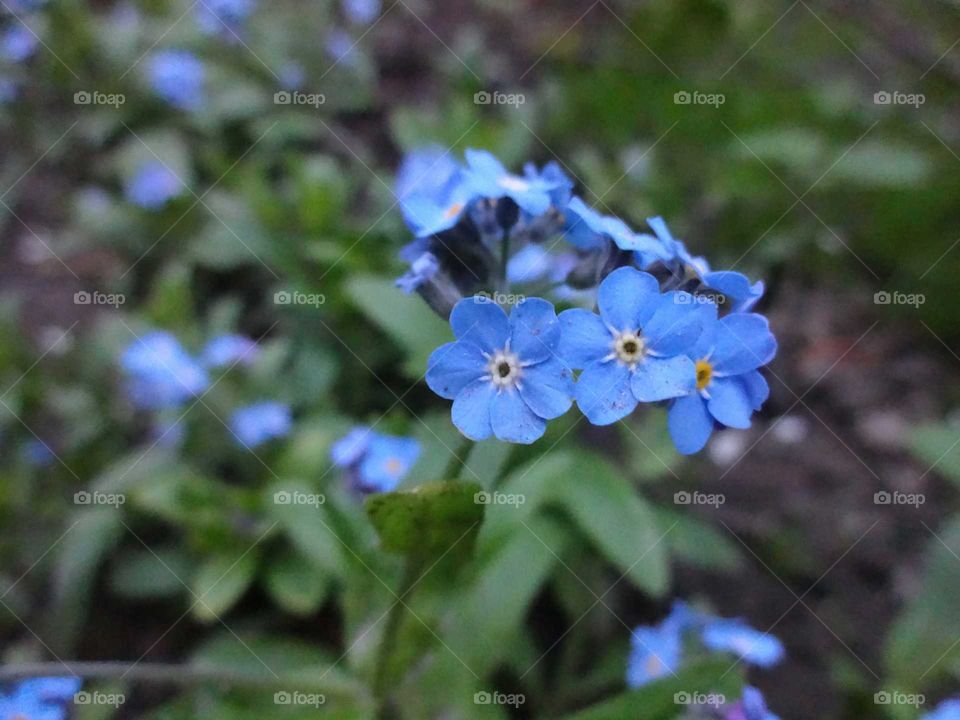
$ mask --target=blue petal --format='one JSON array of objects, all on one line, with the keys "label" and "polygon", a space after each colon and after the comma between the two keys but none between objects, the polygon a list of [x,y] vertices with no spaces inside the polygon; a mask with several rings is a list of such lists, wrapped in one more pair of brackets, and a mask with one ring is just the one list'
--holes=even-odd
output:
[{"label": "blue petal", "polygon": [[583,309],[572,309],[560,313],[561,337],[557,353],[572,367],[578,369],[607,356],[612,351],[612,335],[598,315]]},{"label": "blue petal", "polygon": [[766,318],[757,314],[738,314],[730,314],[721,319],[716,329],[715,348],[712,358],[716,371],[726,375],[738,375],[755,369],[766,364],[774,357],[777,347],[776,339],[771,332]]},{"label": "blue petal", "polygon": [[508,442],[524,444],[529,444],[542,437],[546,428],[546,422],[532,411],[524,401],[516,390],[511,389],[502,391],[494,394],[490,407],[490,419],[494,433],[498,439]]},{"label": "blue petal", "polygon": [[571,370],[563,363],[555,358],[544,362],[524,368],[519,389],[520,395],[533,412],[540,417],[548,420],[561,416],[571,407],[574,390],[574,384]]},{"label": "blue petal", "polygon": [[643,328],[643,335],[649,349],[662,356],[669,356],[692,350],[706,327],[717,320],[717,306],[712,302],[702,302],[685,292],[670,292],[663,295],[656,311]]},{"label": "blue petal", "polygon": [[630,373],[626,367],[615,361],[593,363],[585,367],[576,384],[576,400],[579,408],[593,425],[609,425],[631,413],[637,405],[637,401],[630,388]]},{"label": "blue petal", "polygon": [[763,375],[758,371],[752,371],[736,377],[736,379],[741,382],[754,410],[759,412],[769,395],[769,386]]},{"label": "blue petal", "polygon": [[618,331],[630,330],[634,331],[645,325],[657,308],[660,295],[658,282],[653,276],[630,267],[622,267],[609,274],[600,285],[598,295],[598,303],[601,317],[605,323]]},{"label": "blue petal", "polygon": [[509,325],[506,314],[497,304],[481,296],[460,299],[451,314],[450,321],[455,335],[459,340],[471,342],[487,353],[492,353],[503,349],[509,336]]},{"label": "blue petal", "polygon": [[709,398],[707,405],[708,409],[715,419],[726,426],[742,429],[749,428],[753,407],[744,385],[735,378],[715,378],[707,388]]},{"label": "blue petal", "polygon": [[446,399],[454,399],[465,386],[483,376],[486,371],[486,363],[479,347],[469,342],[458,341],[442,345],[432,352],[427,363],[428,369],[425,377],[428,385],[434,392]]},{"label": "blue petal", "polygon": [[513,308],[509,319],[510,329],[510,348],[525,362],[540,362],[554,356],[560,338],[561,328],[552,304],[541,298],[527,298]]},{"label": "blue petal", "polygon": [[717,271],[705,273],[703,279],[706,286],[723,294],[731,301],[731,312],[747,312],[753,308],[763,295],[765,287],[761,280],[752,285],[747,277],[741,273],[732,271]]},{"label": "blue petal", "polygon": [[453,423],[464,435],[470,439],[478,441],[488,438],[493,433],[490,418],[490,405],[496,393],[492,382],[485,380],[477,380],[467,386],[458,394],[453,403],[451,413]]},{"label": "blue petal", "polygon": [[714,427],[714,422],[707,410],[706,403],[697,392],[675,399],[671,404],[668,411],[668,426],[671,437],[678,451],[685,455],[693,454],[699,451],[705,446],[711,435]]},{"label": "blue petal", "polygon": [[631,388],[636,400],[643,402],[655,402],[683,396],[696,389],[696,369],[692,360],[686,356],[680,355],[669,358],[648,358],[638,364],[631,377]]}]

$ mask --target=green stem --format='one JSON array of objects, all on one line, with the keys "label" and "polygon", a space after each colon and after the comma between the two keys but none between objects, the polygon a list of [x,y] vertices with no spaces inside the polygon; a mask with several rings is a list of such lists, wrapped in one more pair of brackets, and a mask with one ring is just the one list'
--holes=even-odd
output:
[{"label": "green stem", "polygon": [[507,280],[508,272],[508,267],[510,244],[510,233],[505,230],[501,244],[500,271],[500,292],[504,294],[509,294],[509,285]]},{"label": "green stem", "polygon": [[397,641],[406,598],[411,592],[419,576],[419,565],[411,558],[407,558],[397,595],[397,600],[389,610],[385,627],[379,646],[374,674],[373,691],[378,710],[376,717],[380,720],[391,720],[397,716],[389,700],[390,663]]},{"label": "green stem", "polygon": [[466,461],[475,442],[464,436],[456,449],[451,451],[451,456],[440,478],[443,480],[454,480],[458,478],[462,467],[466,467]]}]

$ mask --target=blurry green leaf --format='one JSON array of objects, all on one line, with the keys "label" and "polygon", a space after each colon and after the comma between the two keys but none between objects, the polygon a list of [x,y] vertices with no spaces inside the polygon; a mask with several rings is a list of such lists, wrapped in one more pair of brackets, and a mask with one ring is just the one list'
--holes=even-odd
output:
[{"label": "blurry green leaf", "polygon": [[945,424],[934,424],[924,426],[914,431],[911,437],[911,446],[915,454],[925,462],[929,464],[934,472],[938,472],[956,483],[960,483],[960,437],[957,430]]},{"label": "blurry green leaf", "polygon": [[353,278],[346,283],[345,289],[355,305],[375,324],[401,346],[406,352],[404,368],[409,377],[422,378],[426,372],[426,362],[431,352],[440,345],[453,339],[449,325],[430,311],[418,296],[406,294],[395,286],[392,279],[362,276]]},{"label": "blurry green leaf", "polygon": [[660,526],[665,528],[673,526],[673,530],[665,536],[664,541],[672,554],[691,564],[713,570],[736,570],[741,564],[742,559],[739,545],[707,523],[692,515],[654,508]]},{"label": "blurry green leaf", "polygon": [[[290,480],[277,482],[266,491],[265,499],[268,515],[279,524],[291,541],[310,562],[334,577],[341,577],[345,567],[342,544],[331,526],[319,493],[305,483]],[[293,502],[294,496],[315,499],[318,503]]]},{"label": "blurry green leaf", "polygon": [[896,188],[921,184],[929,177],[932,168],[928,157],[918,150],[894,141],[867,138],[849,151],[824,178],[824,186],[834,186],[852,183],[863,186],[887,187]]},{"label": "blurry green leaf", "polygon": [[290,551],[285,551],[270,559],[266,569],[265,585],[267,589],[276,602],[285,610],[296,615],[308,615],[316,611],[324,601],[330,584],[320,570],[297,553]]},{"label": "blurry green leaf", "polygon": [[197,619],[203,622],[213,622],[222,614],[228,611],[240,598],[252,582],[256,572],[259,554],[256,548],[249,550],[209,557],[202,562],[191,583],[194,596],[190,598],[192,612]]},{"label": "blurry green leaf", "polygon": [[368,497],[365,502],[367,513],[380,538],[383,548],[389,552],[429,560],[445,555],[455,547],[451,555],[464,557],[469,554],[484,514],[484,505],[475,501],[475,496],[482,488],[474,483],[452,482],[433,482],[409,490],[375,494]]},{"label": "blurry green leaf", "polygon": [[195,211],[203,213],[207,219],[198,238],[190,244],[190,255],[200,263],[215,270],[229,270],[241,265],[251,265],[269,268],[272,257],[270,240],[244,200],[224,190],[213,190],[203,198]]},{"label": "blurry green leaf", "polygon": [[171,597],[186,592],[185,583],[191,572],[191,561],[185,554],[174,548],[160,548],[152,552],[146,549],[129,549],[116,560],[110,580],[111,588],[114,592],[125,597],[135,599]]},{"label": "blurry green leaf", "polygon": [[674,720],[681,714],[682,706],[678,704],[677,695],[709,695],[722,696],[731,702],[739,698],[743,685],[742,679],[735,673],[730,672],[730,662],[722,660],[710,660],[693,664],[679,671],[675,677],[670,677],[653,682],[639,689],[627,692],[579,712],[564,716],[562,720],[623,720],[630,717],[639,720]]}]

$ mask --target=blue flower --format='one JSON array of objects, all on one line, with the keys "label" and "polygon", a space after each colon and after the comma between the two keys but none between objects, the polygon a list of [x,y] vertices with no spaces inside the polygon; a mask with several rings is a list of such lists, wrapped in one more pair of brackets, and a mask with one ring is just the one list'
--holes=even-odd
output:
[{"label": "blue flower", "polygon": [[174,172],[162,163],[158,161],[150,161],[141,166],[125,188],[125,194],[128,201],[145,209],[156,211],[162,208],[170,200],[182,194],[185,187]]},{"label": "blue flower", "polygon": [[726,426],[743,429],[749,427],[752,413],[760,409],[769,394],[768,384],[757,369],[771,361],[778,347],[765,317],[751,313],[730,314],[709,326],[696,345],[688,353],[696,368],[696,386],[687,394],[674,400],[668,409],[668,424],[671,436],[678,450],[684,454],[692,454],[703,448],[713,431],[716,422]]},{"label": "blue flower", "polygon": [[554,187],[549,193],[553,207],[559,209],[565,208],[571,199],[574,184],[556,161],[548,161],[539,172],[534,163],[525,163],[524,168],[524,176],[532,182],[537,182]]},{"label": "blue flower", "polygon": [[121,355],[120,364],[128,379],[127,388],[131,400],[136,406],[147,409],[160,409],[176,407],[206,389],[209,381],[205,370],[189,356],[173,335],[165,332],[152,332],[132,342]]},{"label": "blue flower", "polygon": [[51,466],[54,462],[56,457],[49,445],[39,439],[33,438],[25,443],[21,449],[21,458],[29,465],[42,468]]},{"label": "blue flower", "polygon": [[730,302],[730,311],[735,313],[748,312],[753,308],[762,297],[765,291],[765,285],[761,279],[752,284],[747,276],[741,273],[733,271],[708,271],[703,273],[702,278],[704,285],[709,289],[722,293]]},{"label": "blue flower", "polygon": [[524,177],[509,173],[499,160],[491,153],[483,150],[467,149],[465,155],[468,167],[468,184],[478,196],[491,199],[510,197],[524,212],[534,215],[542,214],[551,207],[551,192],[562,185],[560,179],[548,180],[541,175],[534,177]]},{"label": "blue flower", "polygon": [[750,686],[744,686],[741,700],[728,710],[724,716],[724,720],[779,720],[779,717],[768,710],[764,698],[759,690]]},{"label": "blue flower", "polygon": [[416,462],[420,454],[420,443],[414,438],[392,436],[376,433],[370,427],[360,426],[352,429],[349,433],[334,444],[331,450],[331,457],[335,465],[350,470],[359,489],[364,492],[389,492],[396,488]]},{"label": "blue flower", "polygon": [[355,65],[357,57],[357,53],[356,48],[357,42],[353,40],[349,33],[339,28],[334,28],[328,32],[324,44],[324,48],[328,55],[334,59],[335,63],[339,63],[343,62],[347,65]]},{"label": "blue flower", "polygon": [[616,217],[604,215],[589,207],[579,197],[573,196],[566,207],[566,220],[564,236],[579,249],[588,250],[600,248],[608,241],[612,242],[621,250],[635,252],[638,257],[648,258],[652,262],[665,256],[662,246],[656,239],[634,233],[625,222]]},{"label": "blue flower", "polygon": [[932,711],[923,716],[923,720],[960,720],[960,699],[949,699],[942,702]]},{"label": "blue flower", "polygon": [[716,619],[707,623],[702,629],[701,636],[704,645],[711,650],[725,652],[732,652],[753,665],[766,668],[776,665],[783,659],[785,653],[782,643],[774,636],[756,630],[740,619]]},{"label": "blue flower", "polygon": [[452,159],[447,152],[438,147],[430,147],[408,153],[398,171],[395,189],[402,213],[409,227],[418,238],[434,235],[454,227],[477,195],[467,181],[463,168]]},{"label": "blue flower", "polygon": [[682,636],[675,627],[662,625],[658,627],[638,627],[631,633],[631,651],[628,659],[626,679],[627,685],[632,688],[637,688],[668,674],[675,674],[681,664],[682,650]]},{"label": "blue flower", "polygon": [[22,718],[24,720],[63,720],[68,716],[62,704],[73,698],[74,694],[80,689],[82,681],[78,678],[39,678],[25,680],[17,684],[8,692],[0,696],[0,718],[13,720]]},{"label": "blue flower", "polygon": [[25,61],[35,53],[39,43],[37,36],[26,26],[22,24],[15,24],[7,28],[0,39],[0,47],[3,56],[8,62],[17,63]]},{"label": "blue flower", "polygon": [[461,300],[453,309],[450,320],[457,341],[440,346],[430,355],[426,377],[429,387],[442,397],[453,400],[452,419],[457,428],[469,439],[482,440],[494,435],[504,441],[528,444],[541,437],[546,430],[546,421],[560,416],[571,407],[574,381],[570,370],[557,356],[560,339],[560,326],[552,304],[540,298],[529,298],[515,306],[509,318],[498,305],[479,297]]},{"label": "blue flower", "polygon": [[231,40],[237,40],[247,19],[255,9],[255,0],[200,0],[196,10],[197,23],[201,31],[209,35],[218,35]]},{"label": "blue flower", "polygon": [[344,13],[349,21],[354,24],[361,25],[367,25],[373,22],[380,15],[381,9],[381,0],[342,0],[342,6]]},{"label": "blue flower", "polygon": [[252,448],[274,439],[285,437],[289,432],[292,426],[291,408],[283,403],[266,401],[250,405],[237,409],[232,415],[229,422],[230,428],[239,443],[245,447]]},{"label": "blue flower", "polygon": [[566,310],[560,316],[562,332],[561,354],[572,367],[583,369],[576,385],[577,405],[594,425],[608,425],[630,414],[639,402],[654,402],[687,395],[696,388],[695,364],[686,354],[697,342],[705,326],[716,317],[716,307],[711,303],[695,303],[689,294],[680,292],[660,293],[659,284],[653,276],[628,266],[613,271],[600,285],[598,295],[599,316],[583,309]]},{"label": "blue flower", "polygon": [[290,61],[281,66],[279,70],[280,83],[282,87],[289,91],[300,89],[303,85],[306,79],[306,71],[303,65],[294,61]]},{"label": "blue flower", "polygon": [[229,366],[239,363],[249,365],[254,361],[258,353],[257,344],[252,340],[242,335],[226,334],[214,338],[209,341],[201,353],[201,360],[206,367],[211,368]]},{"label": "blue flower", "polygon": [[204,64],[192,53],[183,50],[167,49],[156,53],[148,60],[147,71],[154,92],[172,105],[183,110],[196,110],[203,104],[205,97],[204,92],[205,70]]},{"label": "blue flower", "polygon": [[409,294],[434,277],[440,268],[439,260],[432,252],[424,252],[412,262],[410,267],[406,273],[396,280],[396,285]]}]

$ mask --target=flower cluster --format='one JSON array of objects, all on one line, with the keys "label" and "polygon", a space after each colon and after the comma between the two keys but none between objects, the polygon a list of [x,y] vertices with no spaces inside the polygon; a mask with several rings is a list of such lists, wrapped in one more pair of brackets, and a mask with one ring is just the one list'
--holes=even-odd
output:
[{"label": "flower cluster", "polygon": [[716,618],[693,609],[681,601],[676,601],[667,617],[658,625],[636,627],[631,636],[632,648],[627,667],[627,684],[631,687],[640,687],[665,675],[675,674],[682,664],[684,656],[695,646],[713,652],[728,652],[753,665],[765,668],[775,665],[784,658],[784,649],[779,640],[771,635],[756,630],[740,619]]},{"label": "flower cluster", "polygon": [[[452,421],[467,438],[479,440],[492,436],[509,442],[531,443],[543,435],[547,421],[566,413],[573,401],[592,424],[607,425],[623,419],[643,403],[667,403],[669,430],[679,451],[687,455],[703,448],[716,426],[746,428],[769,394],[768,385],[758,370],[775,356],[777,345],[766,318],[751,311],[764,293],[764,285],[734,271],[712,271],[705,258],[693,256],[658,217],[647,220],[651,233],[636,233],[621,219],[596,212],[572,192],[574,185],[555,162],[540,169],[528,163],[522,175],[511,174],[490,152],[467,149],[465,166],[437,147],[408,154],[397,173],[396,193],[404,218],[416,238],[399,253],[410,267],[396,282],[405,292],[417,292],[437,312],[450,320],[456,341],[438,348],[429,359],[425,380],[438,395],[453,400]],[[537,295],[575,306],[557,315],[552,302]],[[514,306],[509,317],[492,299],[502,298]]]},{"label": "flower cluster", "polygon": [[[251,364],[259,354],[256,344],[247,337],[231,334],[218,336],[211,339],[196,358],[186,351],[176,337],[165,331],[153,331],[131,342],[120,356],[120,366],[126,377],[127,394],[132,404],[140,409],[154,411],[176,410],[211,387],[209,372],[218,369]],[[285,403],[262,401],[234,409],[227,425],[238,444],[246,448],[252,448],[288,434],[292,426],[291,410]],[[166,418],[159,423],[156,442],[176,445],[183,434],[181,425]]]},{"label": "flower cluster", "polygon": [[333,445],[331,455],[334,465],[345,470],[354,488],[363,493],[388,492],[396,488],[416,462],[420,453],[420,443],[413,438],[392,436],[376,433],[368,426],[357,426]]},{"label": "flower cluster", "polygon": [[67,677],[45,677],[28,679],[18,682],[0,696],[0,718],[31,720],[66,720],[67,712],[64,706],[80,689],[82,682],[79,678]]},{"label": "flower cluster", "polygon": [[147,62],[146,69],[152,89],[159,97],[178,109],[192,111],[199,109],[205,100],[204,90],[206,71],[204,64],[199,58],[189,51],[176,49],[164,49],[153,54]]}]

